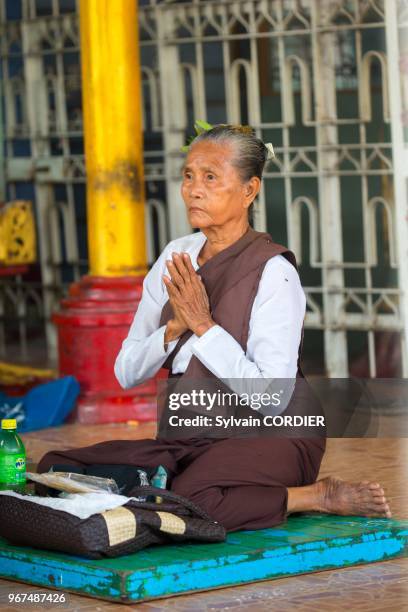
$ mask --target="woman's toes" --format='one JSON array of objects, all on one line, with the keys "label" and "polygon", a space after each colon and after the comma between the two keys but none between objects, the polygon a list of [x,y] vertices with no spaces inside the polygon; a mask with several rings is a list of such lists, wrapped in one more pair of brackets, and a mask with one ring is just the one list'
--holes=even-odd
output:
[{"label": "woman's toes", "polygon": [[373,501],[377,504],[385,504],[386,500],[385,496],[381,495],[382,496],[373,496]]},{"label": "woman's toes", "polygon": [[368,514],[369,517],[378,518],[385,518],[386,516],[386,512],[382,510],[381,511],[377,509],[372,509]]},{"label": "woman's toes", "polygon": [[388,505],[385,502],[381,503],[375,503],[375,501],[373,499],[372,502],[370,505],[371,510],[384,514],[387,510],[388,509]]},{"label": "woman's toes", "polygon": [[372,516],[382,518],[391,518],[391,512],[388,505],[387,504],[383,504],[383,505],[378,504],[371,507],[370,510],[369,516]]},{"label": "woman's toes", "polygon": [[380,489],[381,487],[379,483],[377,483],[371,482],[370,484],[369,482],[369,487],[371,490]]}]

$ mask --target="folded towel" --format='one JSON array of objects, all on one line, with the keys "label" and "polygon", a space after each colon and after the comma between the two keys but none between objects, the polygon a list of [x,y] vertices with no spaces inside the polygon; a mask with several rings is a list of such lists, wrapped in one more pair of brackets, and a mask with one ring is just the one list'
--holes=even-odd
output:
[{"label": "folded towel", "polygon": [[58,510],[63,511],[83,519],[89,518],[92,515],[120,507],[129,502],[129,498],[125,496],[109,493],[97,493],[69,494],[63,498],[45,497],[26,495],[22,495],[13,491],[5,490],[7,491],[0,491],[0,495],[8,495],[22,499]]}]

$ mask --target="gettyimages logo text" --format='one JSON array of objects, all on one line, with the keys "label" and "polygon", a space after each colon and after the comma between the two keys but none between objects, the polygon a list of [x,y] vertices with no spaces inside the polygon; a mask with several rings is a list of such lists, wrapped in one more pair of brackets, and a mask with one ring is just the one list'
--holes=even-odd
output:
[{"label": "gettyimages logo text", "polygon": [[270,394],[266,392],[260,393],[246,393],[224,392],[220,390],[213,392],[207,392],[202,389],[198,390],[194,389],[188,392],[178,393],[174,392],[169,394],[169,400],[168,404],[169,410],[176,411],[183,407],[200,407],[209,411],[215,407],[237,405],[249,407],[256,411],[266,406],[280,406],[283,390]]}]

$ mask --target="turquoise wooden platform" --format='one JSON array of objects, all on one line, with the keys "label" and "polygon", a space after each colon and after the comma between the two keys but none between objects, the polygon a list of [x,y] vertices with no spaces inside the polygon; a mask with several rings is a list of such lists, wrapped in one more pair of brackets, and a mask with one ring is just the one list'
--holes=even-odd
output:
[{"label": "turquoise wooden platform", "polygon": [[0,577],[103,599],[132,603],[157,598],[189,593],[335,568],[339,568],[385,560],[408,555],[408,520],[403,521],[322,515],[297,515],[289,518],[285,524],[272,529],[231,533],[224,544],[190,544],[153,547],[132,555],[119,558],[93,561],[77,557],[32,549],[11,546],[0,539]]}]

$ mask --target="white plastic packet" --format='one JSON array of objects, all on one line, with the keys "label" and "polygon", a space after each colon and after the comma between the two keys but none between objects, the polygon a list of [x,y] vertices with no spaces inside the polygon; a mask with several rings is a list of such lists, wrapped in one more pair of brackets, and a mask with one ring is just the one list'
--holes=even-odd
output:
[{"label": "white plastic packet", "polygon": [[119,494],[119,489],[114,479],[108,478],[104,478],[68,472],[53,472],[49,472],[37,474],[37,473],[26,472],[26,478],[38,483],[58,490],[70,493],[104,493]]}]

